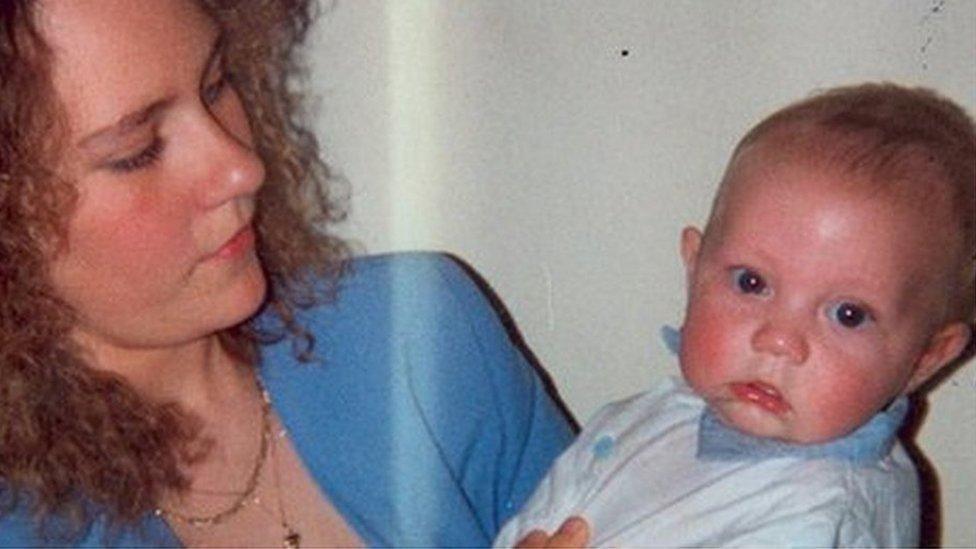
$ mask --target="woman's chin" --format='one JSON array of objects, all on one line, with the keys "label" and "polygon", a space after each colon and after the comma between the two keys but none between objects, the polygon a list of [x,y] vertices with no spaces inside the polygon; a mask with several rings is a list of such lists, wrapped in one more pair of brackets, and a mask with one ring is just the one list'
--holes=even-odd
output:
[{"label": "woman's chin", "polygon": [[[188,326],[199,337],[204,337],[238,325],[249,320],[259,313],[266,300],[268,289],[267,279],[259,265],[255,263],[255,267],[241,272],[228,284],[222,287],[214,288],[212,294],[200,300],[200,306],[194,315],[204,321],[192,328],[189,322],[193,319],[188,319]],[[192,339],[193,334],[187,334]]]},{"label": "woman's chin", "polygon": [[265,301],[268,291],[267,277],[259,266],[244,273],[227,292],[228,314],[226,321],[218,329],[225,329],[241,323],[253,317],[261,308]]}]

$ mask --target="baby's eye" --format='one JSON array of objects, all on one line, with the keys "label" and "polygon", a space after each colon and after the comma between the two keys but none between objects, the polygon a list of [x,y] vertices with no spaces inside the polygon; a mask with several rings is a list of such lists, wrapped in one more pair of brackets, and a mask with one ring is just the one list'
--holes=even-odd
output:
[{"label": "baby's eye", "polygon": [[732,270],[733,284],[740,292],[748,294],[764,294],[767,290],[767,285],[764,279],[760,275],[749,269],[745,268],[736,268]]},{"label": "baby's eye", "polygon": [[857,328],[861,326],[865,323],[873,320],[871,313],[862,306],[848,302],[844,302],[831,306],[828,310],[828,315],[830,318],[846,328]]}]

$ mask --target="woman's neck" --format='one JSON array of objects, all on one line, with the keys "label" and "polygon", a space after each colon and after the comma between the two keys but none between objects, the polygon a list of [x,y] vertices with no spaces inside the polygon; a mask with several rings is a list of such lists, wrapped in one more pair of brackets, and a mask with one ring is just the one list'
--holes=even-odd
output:
[{"label": "woman's neck", "polygon": [[253,376],[246,368],[242,368],[223,348],[215,334],[189,343],[161,348],[124,348],[97,342],[78,333],[75,338],[83,348],[89,350],[88,361],[92,367],[114,373],[124,378],[138,393],[151,402],[164,403],[176,403],[186,410],[208,417],[209,411],[218,408],[240,396],[240,391],[252,391]]}]

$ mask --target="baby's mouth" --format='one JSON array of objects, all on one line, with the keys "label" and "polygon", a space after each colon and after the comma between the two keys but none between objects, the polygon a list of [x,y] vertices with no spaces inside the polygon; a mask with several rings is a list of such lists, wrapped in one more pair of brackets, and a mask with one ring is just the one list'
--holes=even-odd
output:
[{"label": "baby's mouth", "polygon": [[786,414],[791,408],[778,390],[773,385],[758,381],[754,381],[746,383],[735,383],[731,384],[730,389],[734,396],[741,400],[755,404],[763,409],[778,415]]}]

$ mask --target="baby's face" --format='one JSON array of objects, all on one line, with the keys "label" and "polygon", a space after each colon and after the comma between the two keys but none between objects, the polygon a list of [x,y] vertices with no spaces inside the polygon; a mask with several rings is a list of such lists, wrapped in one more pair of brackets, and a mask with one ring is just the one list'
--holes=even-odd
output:
[{"label": "baby's face", "polygon": [[901,201],[843,180],[847,177],[784,162],[766,163],[745,159],[737,168],[722,213],[703,241],[696,229],[686,229],[681,246],[689,274],[689,301],[682,333],[681,365],[684,377],[725,423],[750,434],[801,443],[815,443],[840,437],[860,426],[896,396],[914,388],[928,377],[929,343],[946,300],[947,267],[945,247],[936,235],[953,236],[937,225],[940,215],[927,215]]}]

